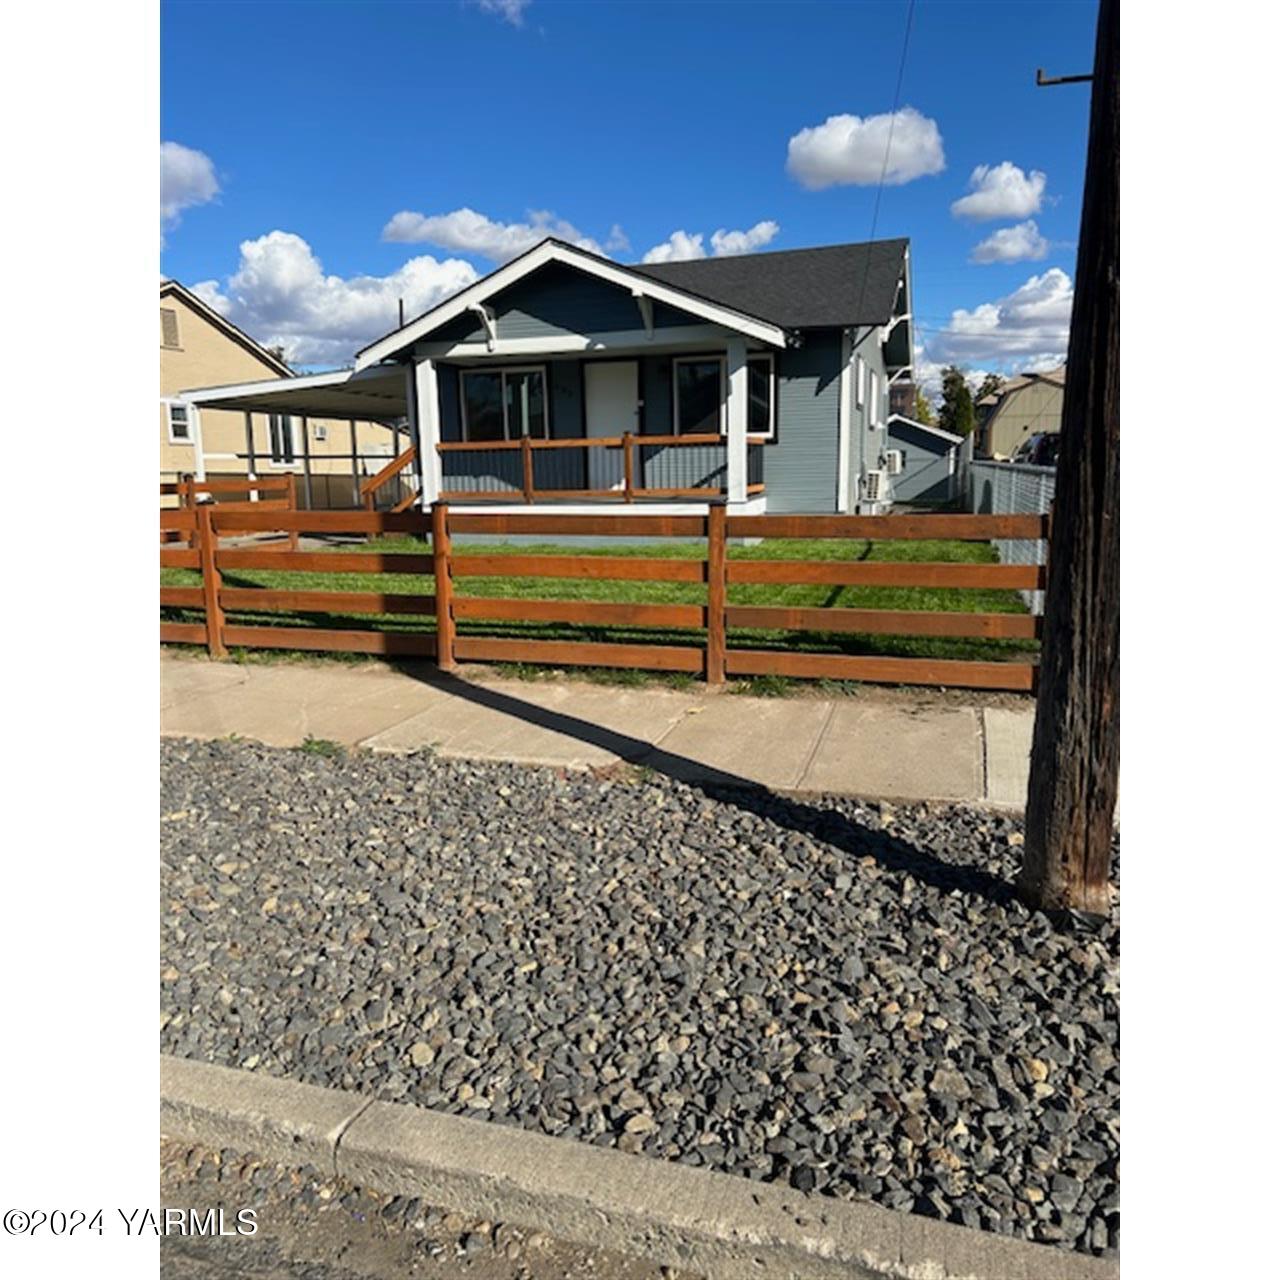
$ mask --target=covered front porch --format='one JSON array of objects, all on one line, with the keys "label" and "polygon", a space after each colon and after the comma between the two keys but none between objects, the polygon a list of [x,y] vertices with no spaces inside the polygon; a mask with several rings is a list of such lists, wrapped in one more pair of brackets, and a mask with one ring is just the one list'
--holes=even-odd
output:
[{"label": "covered front porch", "polygon": [[[309,421],[341,419],[403,422],[410,445],[372,476],[352,476],[363,506],[401,508],[441,501],[484,508],[616,504],[643,508],[725,501],[744,512],[764,510],[766,450],[771,442],[775,394],[773,355],[717,332],[648,342],[643,349],[601,343],[574,356],[551,350],[522,354],[493,351],[423,355],[410,361],[260,383],[192,390],[183,395],[196,419],[202,407],[286,415],[301,421],[304,442]],[[308,496],[307,455],[300,457]]]}]

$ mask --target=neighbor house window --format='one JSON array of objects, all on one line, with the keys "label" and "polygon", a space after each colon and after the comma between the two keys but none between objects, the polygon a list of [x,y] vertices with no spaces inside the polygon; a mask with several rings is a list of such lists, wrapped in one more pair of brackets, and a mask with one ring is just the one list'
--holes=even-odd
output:
[{"label": "neighbor house window", "polygon": [[464,438],[470,441],[490,441],[517,440],[524,436],[547,438],[548,430],[545,372],[541,366],[492,370],[467,370],[462,373],[462,405]]},{"label": "neighbor house window", "polygon": [[178,319],[176,309],[160,307],[162,342],[162,347],[174,349],[179,347]]},{"label": "neighbor house window", "polygon": [[295,460],[294,423],[291,415],[268,414],[268,426],[272,464],[278,465],[292,465]]},{"label": "neighbor house window", "polygon": [[[727,427],[725,412],[727,377],[726,357],[679,357],[673,361],[674,407],[675,430],[677,434],[723,434]],[[748,435],[768,437],[773,436],[775,420],[775,399],[773,355],[750,355],[747,360]]]},{"label": "neighbor house window", "polygon": [[170,443],[190,443],[192,439],[188,408],[185,404],[169,402],[167,406],[168,420],[168,432]]}]

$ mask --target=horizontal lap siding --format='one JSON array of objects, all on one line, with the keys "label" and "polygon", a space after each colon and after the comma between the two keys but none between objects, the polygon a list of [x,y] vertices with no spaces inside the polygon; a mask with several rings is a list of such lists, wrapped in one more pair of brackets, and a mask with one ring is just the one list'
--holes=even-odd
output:
[{"label": "horizontal lap siding", "polygon": [[904,457],[904,470],[892,480],[894,501],[944,501],[951,497],[956,480],[952,473],[949,457],[954,446],[942,438],[900,421],[889,424],[887,447],[902,450]]},{"label": "horizontal lap siding", "polygon": [[841,347],[840,334],[835,331],[808,331],[800,347],[777,352],[777,441],[763,447],[763,473],[769,512],[833,512],[836,508],[839,379]]}]

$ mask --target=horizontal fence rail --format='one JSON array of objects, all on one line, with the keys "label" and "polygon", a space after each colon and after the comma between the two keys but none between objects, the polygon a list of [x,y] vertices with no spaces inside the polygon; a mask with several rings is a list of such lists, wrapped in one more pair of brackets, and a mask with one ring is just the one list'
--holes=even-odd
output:
[{"label": "horizontal fence rail", "polygon": [[[729,516],[720,502],[697,516],[451,512],[444,502],[427,511],[275,512],[204,503],[161,512],[161,529],[190,539],[190,547],[161,547],[161,568],[199,571],[200,585],[162,585],[160,606],[185,615],[161,621],[162,642],[205,645],[217,657],[233,647],[327,651],[433,659],[446,670],[463,661],[600,666],[699,674],[712,684],[731,676],[764,676],[1032,691],[1038,665],[1020,652],[1009,661],[812,651],[778,645],[797,632],[839,649],[849,636],[896,636],[1010,642],[1015,651],[1039,640],[1042,620],[1028,613],[844,606],[836,589],[827,604],[729,602],[730,588],[814,586],[1009,592],[1043,589],[1046,566],[932,560],[801,559],[807,541],[851,538],[871,542],[942,540],[982,543],[1002,538],[1046,540],[1049,519],[1042,515],[811,516]],[[454,534],[685,540],[700,545],[700,554],[665,558],[653,555],[498,553],[453,549]],[[475,587],[493,578],[517,580],[525,591],[541,580],[683,584],[684,603],[485,595]],[[219,538],[265,531],[315,535],[407,536],[431,543],[428,551],[270,549],[220,545]],[[328,591],[305,579],[262,586],[235,577],[240,570],[313,575],[396,575],[386,589],[362,590],[341,581]],[[797,559],[730,555],[730,537],[755,545],[762,539],[792,540]],[[535,631],[549,626],[570,628],[572,638],[539,638]],[[486,622],[516,634],[476,635]],[[301,615],[316,625],[289,622]]]}]

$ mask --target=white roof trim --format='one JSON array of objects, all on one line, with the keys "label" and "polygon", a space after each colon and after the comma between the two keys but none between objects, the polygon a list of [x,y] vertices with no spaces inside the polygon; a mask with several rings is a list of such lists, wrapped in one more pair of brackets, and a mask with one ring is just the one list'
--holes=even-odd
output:
[{"label": "white roof trim", "polygon": [[899,414],[891,414],[886,422],[890,428],[895,421],[900,421],[912,427],[931,433],[955,444],[961,443],[964,437],[933,425],[920,422],[905,415]]},{"label": "white roof trim", "polygon": [[181,398],[196,404],[247,396],[261,393],[324,388],[341,385],[351,380],[355,370],[340,370],[326,373],[272,379],[236,384],[227,384],[179,392]]},{"label": "white roof trim", "polygon": [[636,296],[648,297],[779,348],[786,346],[786,334],[782,328],[658,282],[622,266],[549,238],[402,328],[394,331],[356,354],[356,370],[362,370],[399,353],[434,330],[545,265],[556,261],[579,269],[632,292]]}]

